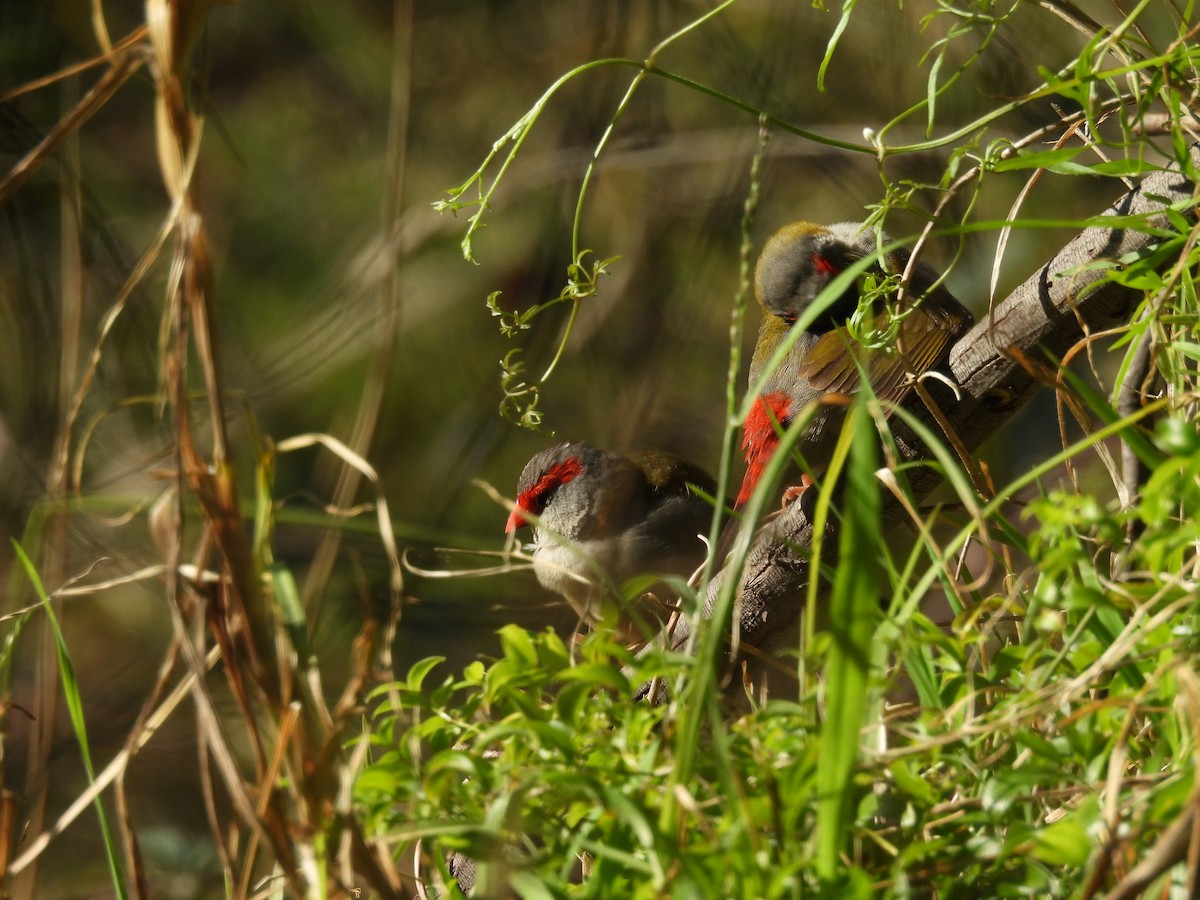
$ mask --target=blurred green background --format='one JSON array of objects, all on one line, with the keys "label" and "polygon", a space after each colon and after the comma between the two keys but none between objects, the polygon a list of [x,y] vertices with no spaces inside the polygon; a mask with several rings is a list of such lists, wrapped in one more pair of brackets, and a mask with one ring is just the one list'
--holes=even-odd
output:
[{"label": "blurred green background", "polygon": [[[400,541],[424,567],[470,568],[488,560],[435,553],[431,548],[501,549],[505,512],[471,481],[479,478],[510,496],[524,461],[553,440],[580,439],[622,450],[666,448],[712,469],[718,464],[743,206],[758,135],[756,115],[663,78],[648,77],[618,122],[582,210],[580,245],[617,261],[580,312],[555,375],[541,388],[545,433],[526,432],[500,416],[499,360],[517,346],[535,377],[553,357],[567,319],[566,306],[545,313],[516,342],[501,335],[484,299],[496,290],[505,309],[522,308],[557,296],[571,260],[571,228],[583,171],[637,69],[620,64],[579,73],[551,99],[496,194],[469,264],[460,251],[467,215],[438,214],[432,204],[470,176],[495,143],[559,75],[596,58],[642,59],[659,41],[712,7],[698,2],[587,1],[309,2],[216,6],[195,56],[197,105],[207,116],[197,176],[215,256],[219,323],[243,490],[251,489],[254,433],[278,439],[316,430],[349,441],[365,388],[379,378],[385,397],[367,457],[379,471]],[[59,422],[108,308],[168,213],[155,152],[152,83],[141,71],[87,124],[79,138],[0,208],[0,504],[5,535],[27,536],[39,520]],[[854,144],[925,97],[929,48],[964,21],[933,3],[861,4],[817,90],[817,73],[840,12],[783,0],[745,0],[669,47],[656,64],[796,126]],[[114,325],[70,450],[81,474],[61,573],[96,581],[158,562],[147,526],[147,507],[170,485],[171,425],[160,418],[158,344],[168,267],[159,262]],[[329,691],[339,689],[350,642],[364,618],[385,609],[386,563],[371,515],[340,523],[323,513],[341,467],[328,452],[308,450],[280,457],[275,494],[281,508],[275,552],[302,580],[326,528],[346,531],[332,579],[309,616]],[[153,581],[66,603],[66,630],[84,684],[97,759],[114,754],[147,691],[171,630],[160,584]],[[893,183],[937,183],[949,160],[945,149],[887,160],[775,131],[766,149],[754,243],[790,219],[860,220]],[[430,654],[447,655],[453,668],[492,650],[501,623],[570,628],[574,615],[543,595],[528,572],[476,579],[409,578],[394,658],[397,671]],[[1083,40],[1036,4],[1018,4],[1004,36],[982,48],[983,56],[939,102],[934,133],[948,133],[1038,83],[1037,69],[1072,59]],[[139,759],[141,820],[162,825],[163,895],[186,896],[212,874],[191,765],[190,725],[180,717]],[[6,92],[97,53],[88,3],[9,0],[0,11],[0,91]],[[7,171],[96,79],[93,71],[0,103],[1,153]],[[68,265],[61,186],[77,175],[85,197],[79,229],[85,297],[81,350],[70,354],[60,310]],[[1079,179],[1048,179],[1027,199],[1024,215],[1087,215],[1107,207],[1113,187]],[[985,311],[995,235],[966,236],[948,285],[978,315]],[[997,289],[1001,298],[1070,234],[1046,230],[1014,234]],[[1024,182],[1020,173],[984,180],[973,216],[1001,220]],[[994,121],[983,140],[1020,136],[1058,117],[1050,100]],[[1058,437],[1033,411],[1017,421],[1022,454],[1036,455]],[[114,40],[140,24],[141,3],[103,4]],[[4,763],[10,786],[23,778],[21,719],[11,718]],[[55,797],[73,797],[80,780],[75,750],[64,740]],[[982,49],[977,33],[952,39],[941,77]],[[923,141],[928,122],[918,110],[888,135],[892,144]],[[886,220],[894,236],[914,233],[921,217],[897,212]],[[960,248],[950,239],[932,245],[929,259],[946,265]],[[939,192],[922,189],[913,205],[931,211]],[[999,472],[1021,460],[997,450]],[[749,313],[745,353],[757,327]]]}]

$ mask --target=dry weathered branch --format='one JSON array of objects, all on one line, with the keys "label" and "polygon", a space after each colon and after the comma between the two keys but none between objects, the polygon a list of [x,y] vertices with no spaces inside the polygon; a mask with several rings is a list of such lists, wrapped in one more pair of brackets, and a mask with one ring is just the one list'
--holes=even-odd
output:
[{"label": "dry weathered branch", "polygon": [[[962,390],[959,401],[938,390],[935,395],[947,421],[967,451],[974,451],[1037,392],[1041,385],[1029,363],[1057,368],[1057,360],[1086,333],[1124,324],[1143,295],[1106,279],[1102,267],[1088,265],[1147,248],[1156,238],[1123,219],[1114,227],[1089,227],[1069,243],[959,341],[951,353],[949,373]],[[764,648],[797,623],[808,578],[807,550],[813,533],[808,504],[797,503],[761,529],[746,559],[736,612],[740,642]],[[1165,226],[1166,216],[1154,213],[1169,205],[1178,208],[1191,221],[1195,220],[1195,186],[1176,170],[1153,173],[1104,213],[1110,217],[1149,216],[1147,226]],[[928,459],[931,453],[899,423],[892,421],[902,460]],[[931,466],[912,470],[909,482],[918,501],[928,495],[941,479]],[[690,634],[686,621],[672,631],[671,646],[682,648]],[[918,417],[929,423],[933,417],[914,394],[906,405]],[[707,605],[710,610],[728,570],[711,583]],[[901,513],[898,502],[885,503],[885,520],[896,520]],[[1193,148],[1193,163],[1200,165],[1200,149]],[[825,554],[837,541],[825,540]]]}]

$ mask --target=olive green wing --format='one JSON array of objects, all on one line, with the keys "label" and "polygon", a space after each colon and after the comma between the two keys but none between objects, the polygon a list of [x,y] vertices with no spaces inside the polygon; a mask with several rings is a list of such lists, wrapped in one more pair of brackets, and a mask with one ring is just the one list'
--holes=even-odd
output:
[{"label": "olive green wing", "polygon": [[[864,359],[874,391],[881,398],[897,402],[906,395],[911,386],[910,375],[920,375],[940,365],[947,358],[951,344],[971,325],[971,316],[949,293],[939,290],[924,299],[921,305],[907,314],[900,323],[895,343],[889,351],[867,352],[853,341],[843,328],[832,329],[818,339],[798,369],[799,377],[807,379],[814,389],[828,393],[851,394],[859,388],[862,373],[856,359]],[[878,318],[876,324],[882,327],[883,322]]]},{"label": "olive green wing", "polygon": [[656,494],[681,494],[690,492],[688,485],[693,485],[709,495],[715,495],[716,484],[712,477],[701,467],[685,459],[664,451],[645,451],[630,454],[630,458],[644,473],[647,483]]}]

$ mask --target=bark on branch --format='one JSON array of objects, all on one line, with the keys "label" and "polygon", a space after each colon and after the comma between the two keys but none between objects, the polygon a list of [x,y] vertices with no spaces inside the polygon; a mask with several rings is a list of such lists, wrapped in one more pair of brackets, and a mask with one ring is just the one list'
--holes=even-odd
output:
[{"label": "bark on branch", "polygon": [[[1106,279],[1103,267],[1088,265],[1145,249],[1158,239],[1142,229],[1132,230],[1127,220],[1088,228],[1073,239],[961,339],[952,350],[947,373],[960,387],[960,400],[935,389],[935,397],[950,426],[968,452],[973,452],[1039,390],[1041,383],[1028,368],[1029,361],[1057,368],[1058,360],[1087,332],[1096,332],[1126,323],[1143,294]],[[813,536],[809,504],[797,502],[760,530],[747,556],[735,611],[740,643],[764,649],[798,622],[810,570],[805,555]],[[1111,206],[1104,217],[1148,216],[1146,227],[1169,227],[1163,208],[1176,207],[1190,222],[1196,219],[1196,187],[1176,169],[1151,174]],[[893,427],[904,462],[930,458],[930,452],[894,418]],[[908,479],[919,502],[941,481],[933,467],[918,467]],[[681,618],[671,630],[670,646],[683,649],[691,632],[688,622]],[[914,392],[905,405],[913,414],[931,424],[933,416]],[[722,582],[731,574],[726,568],[711,583],[705,608],[709,617]],[[896,520],[902,514],[898,502],[890,498],[885,503],[885,520]],[[824,544],[825,563],[829,564],[828,550],[836,545],[831,526]],[[1193,165],[1200,166],[1200,149],[1192,148]]]}]

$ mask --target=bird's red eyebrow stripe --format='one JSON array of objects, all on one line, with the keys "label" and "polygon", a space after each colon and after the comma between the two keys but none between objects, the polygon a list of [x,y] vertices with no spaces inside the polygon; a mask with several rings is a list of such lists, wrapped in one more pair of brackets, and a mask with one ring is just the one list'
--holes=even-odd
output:
[{"label": "bird's red eyebrow stripe", "polygon": [[811,258],[812,264],[818,273],[826,275],[837,275],[841,270],[828,259],[819,252],[814,252]]},{"label": "bird's red eyebrow stripe", "polygon": [[578,457],[573,456],[555,465],[541,477],[532,490],[534,494],[553,486],[560,486],[569,482],[581,473],[582,467]]},{"label": "bird's red eyebrow stripe", "polygon": [[570,481],[582,472],[582,465],[577,457],[573,456],[557,464],[541,476],[535,484],[516,497],[516,507],[511,513],[507,521],[505,529],[506,533],[514,531],[527,523],[520,511],[525,510],[539,516],[545,507],[537,501],[541,493],[560,486]]},{"label": "bird's red eyebrow stripe", "polygon": [[577,457],[573,456],[548,469],[535,484],[520,495],[517,499],[519,505],[527,509],[532,509],[533,499],[546,490],[568,483],[582,472],[582,465]]}]

